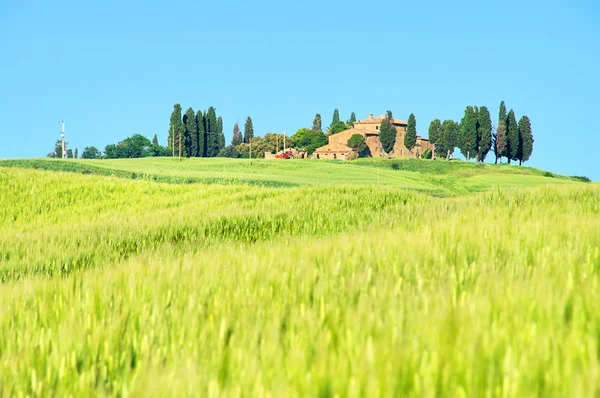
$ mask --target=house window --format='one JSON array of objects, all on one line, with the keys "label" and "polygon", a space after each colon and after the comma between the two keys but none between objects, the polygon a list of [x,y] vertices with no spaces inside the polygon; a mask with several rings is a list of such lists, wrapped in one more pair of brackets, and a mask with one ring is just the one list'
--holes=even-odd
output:
[{"label": "house window", "polygon": [[379,126],[376,126],[376,130],[378,130]]}]

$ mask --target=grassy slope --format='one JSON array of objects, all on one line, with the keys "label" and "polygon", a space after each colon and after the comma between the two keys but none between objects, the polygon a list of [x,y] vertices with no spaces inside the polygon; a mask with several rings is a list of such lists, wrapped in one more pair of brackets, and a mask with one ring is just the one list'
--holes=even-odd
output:
[{"label": "grassy slope", "polygon": [[[211,160],[205,165],[183,162],[180,177],[210,176],[205,167],[230,168],[243,179],[292,180],[297,187],[263,187],[234,184],[171,184],[15,168],[0,168],[0,271],[5,283],[0,286],[0,395],[32,394],[85,395],[107,394],[162,395],[283,395],[526,396],[591,396],[600,394],[600,314],[598,310],[600,265],[600,186],[540,176],[541,172],[513,167],[446,166],[445,174],[423,169],[429,162],[399,164],[412,170],[387,170],[385,162],[344,164],[307,162],[266,163],[259,175],[239,171],[240,164]],[[454,194],[480,190],[489,192],[441,199],[405,189],[414,187],[381,172],[421,177],[419,184],[432,184],[434,193]],[[120,164],[129,173],[165,173],[168,162],[151,159]],[[371,177],[380,167],[380,184],[349,186],[348,174]],[[501,186],[521,186],[519,190],[497,188]],[[313,187],[315,174],[323,178]],[[522,188],[543,183],[555,185]]]},{"label": "grassy slope", "polygon": [[168,182],[193,182],[233,184],[242,183],[267,186],[297,186],[306,185],[321,186],[333,184],[340,185],[384,185],[414,190],[436,196],[460,195],[502,187],[527,187],[539,185],[572,183],[572,179],[526,167],[440,161],[363,159],[351,162],[306,160],[302,161],[256,160],[250,165],[249,160],[225,159],[185,159],[181,162],[170,158],[149,158],[143,159],[93,160],[62,161],[49,159],[0,161],[0,166],[26,167],[117,175],[122,177],[147,178]]}]

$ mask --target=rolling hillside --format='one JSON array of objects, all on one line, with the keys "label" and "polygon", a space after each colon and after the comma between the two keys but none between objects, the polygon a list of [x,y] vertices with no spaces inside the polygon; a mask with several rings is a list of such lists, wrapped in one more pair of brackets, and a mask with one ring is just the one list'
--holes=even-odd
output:
[{"label": "rolling hillside", "polygon": [[506,396],[594,396],[600,394],[600,288],[600,186],[530,168],[423,161],[362,161],[342,163],[315,161],[254,161],[215,159],[205,160],[143,159],[116,161],[3,160],[0,169],[0,396],[91,396]]}]

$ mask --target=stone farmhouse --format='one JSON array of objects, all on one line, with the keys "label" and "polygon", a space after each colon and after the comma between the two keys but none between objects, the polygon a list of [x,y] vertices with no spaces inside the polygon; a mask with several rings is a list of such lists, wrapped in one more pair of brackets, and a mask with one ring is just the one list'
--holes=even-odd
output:
[{"label": "stone farmhouse", "polygon": [[393,150],[388,154],[383,150],[379,137],[379,127],[385,115],[375,118],[371,112],[368,119],[354,122],[353,128],[330,136],[328,138],[328,144],[315,150],[312,156],[315,159],[337,159],[346,160],[356,157],[356,153],[352,148],[348,147],[347,142],[354,134],[358,134],[364,137],[366,145],[368,146],[373,157],[414,158],[418,158],[427,150],[433,151],[433,146],[428,139],[417,136],[416,145],[409,151],[404,145],[404,137],[406,133],[407,122],[396,119],[392,119],[392,124],[395,128],[397,133],[396,140]]}]

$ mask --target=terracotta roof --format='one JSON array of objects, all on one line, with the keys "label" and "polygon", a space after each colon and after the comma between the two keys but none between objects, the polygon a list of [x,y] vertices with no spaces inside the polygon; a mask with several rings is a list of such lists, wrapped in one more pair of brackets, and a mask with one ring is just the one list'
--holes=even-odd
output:
[{"label": "terracotta roof", "polygon": [[352,151],[352,148],[348,147],[347,145],[339,144],[330,144],[323,146],[316,149],[315,152],[347,152]]},{"label": "terracotta roof", "polygon": [[[368,119],[360,120],[353,123],[357,124],[380,124],[385,117],[385,115],[376,118],[370,119]],[[406,126],[407,122],[397,119],[392,119],[392,124]]]},{"label": "terracotta roof", "polygon": [[418,139],[416,140],[429,141],[429,139],[427,138],[422,137],[418,136],[416,138]]}]

